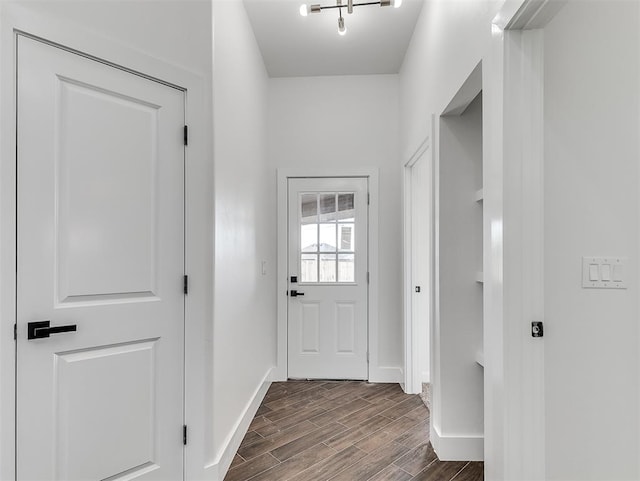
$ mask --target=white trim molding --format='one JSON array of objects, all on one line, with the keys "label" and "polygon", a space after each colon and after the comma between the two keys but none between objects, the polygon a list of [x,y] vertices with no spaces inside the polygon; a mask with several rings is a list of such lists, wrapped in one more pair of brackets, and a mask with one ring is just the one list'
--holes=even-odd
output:
[{"label": "white trim molding", "polygon": [[[544,320],[544,261],[543,248],[544,244],[543,133],[543,60],[544,42],[542,30],[505,31],[505,81],[504,166],[505,197],[503,206],[505,258],[504,268],[505,288],[504,316],[511,321],[504,324],[505,355],[504,376],[505,386],[512,386],[510,401],[505,407],[505,437],[510,440],[505,446],[505,476],[510,480],[545,479],[544,442],[545,438],[544,351],[544,339],[535,339],[528,335],[531,321]],[[524,453],[537,452],[535,458]]]},{"label": "white trim molding", "polygon": [[434,449],[438,454],[439,458],[449,461],[484,461],[484,437],[481,435],[473,435],[465,436],[457,435],[453,436],[440,433],[439,428],[432,423],[430,431],[430,440]]},{"label": "white trim molding", "polygon": [[383,367],[377,367],[374,369],[370,368],[369,382],[376,383],[397,383],[402,385],[405,381],[405,377],[402,368],[396,367]]},{"label": "white trim molding", "polygon": [[[277,353],[276,357],[277,363],[272,377],[272,381],[284,381],[288,379],[287,368],[287,278],[287,238],[288,226],[287,201],[288,193],[287,182],[288,178],[355,177],[368,178],[370,198],[369,211],[369,228],[368,261],[370,277],[368,300],[368,324],[369,382],[402,382],[402,374],[396,376],[395,372],[402,372],[397,368],[378,367],[378,353],[379,309],[378,305],[379,273],[378,233],[379,229],[379,172],[377,167],[364,167],[362,168],[330,169],[318,168],[277,168]],[[393,375],[389,374],[389,369],[392,369]]]}]

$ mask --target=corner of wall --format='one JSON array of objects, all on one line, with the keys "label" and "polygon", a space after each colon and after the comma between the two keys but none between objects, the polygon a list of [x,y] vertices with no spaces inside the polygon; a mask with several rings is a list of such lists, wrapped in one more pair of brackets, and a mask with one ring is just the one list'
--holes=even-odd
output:
[{"label": "corner of wall", "polygon": [[234,424],[233,428],[226,438],[216,457],[215,461],[206,467],[209,479],[218,480],[222,480],[226,474],[247,431],[271,384],[271,380],[274,370],[272,367],[265,375],[262,380],[258,385],[253,395]]}]

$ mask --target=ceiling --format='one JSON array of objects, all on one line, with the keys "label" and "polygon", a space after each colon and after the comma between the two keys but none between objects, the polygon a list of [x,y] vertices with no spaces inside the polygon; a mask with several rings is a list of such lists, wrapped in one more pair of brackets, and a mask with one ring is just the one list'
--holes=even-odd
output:
[{"label": "ceiling", "polygon": [[[306,17],[300,16],[299,9],[305,0],[243,0],[270,78],[330,75],[398,74],[424,0],[404,0],[399,8],[383,7],[376,5],[355,7],[351,16],[343,8],[343,15],[347,32],[343,37],[338,34],[338,9],[324,10],[319,13],[311,13]],[[313,0],[307,3],[319,3],[323,6],[334,5],[336,0]],[[354,0],[358,3],[366,0]]]}]

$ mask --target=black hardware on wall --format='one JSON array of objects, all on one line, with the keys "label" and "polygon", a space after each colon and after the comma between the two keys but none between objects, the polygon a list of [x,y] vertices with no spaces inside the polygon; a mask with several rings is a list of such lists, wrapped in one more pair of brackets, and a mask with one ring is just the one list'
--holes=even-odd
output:
[{"label": "black hardware on wall", "polygon": [[531,331],[532,337],[536,338],[543,337],[544,333],[543,326],[543,322],[539,321],[533,321],[531,324]]}]

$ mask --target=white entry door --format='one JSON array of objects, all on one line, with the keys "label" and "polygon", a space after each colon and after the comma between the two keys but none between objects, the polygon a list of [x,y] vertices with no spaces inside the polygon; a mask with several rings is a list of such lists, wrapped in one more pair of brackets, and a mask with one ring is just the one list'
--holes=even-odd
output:
[{"label": "white entry door", "polygon": [[288,329],[288,378],[368,379],[367,345],[368,327],[367,305],[368,295],[367,265],[368,223],[368,180],[364,178],[289,178],[288,183],[289,254],[288,265],[289,274]]},{"label": "white entry door", "polygon": [[20,35],[18,40],[17,267],[17,477],[18,481],[183,480],[184,222],[184,92],[74,53]]}]

